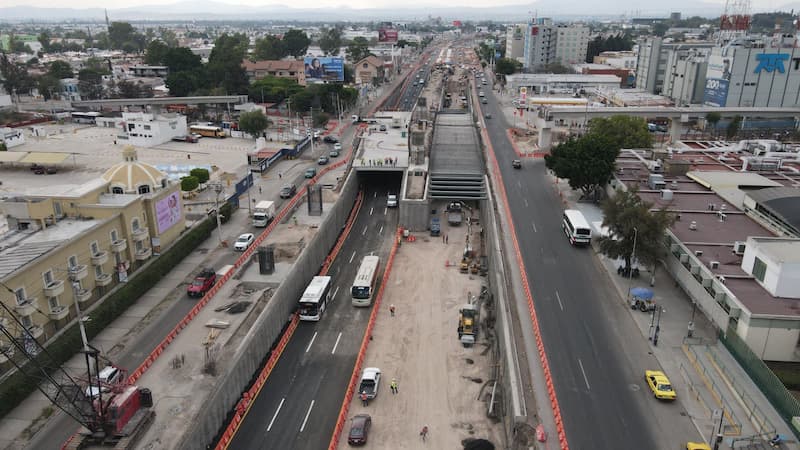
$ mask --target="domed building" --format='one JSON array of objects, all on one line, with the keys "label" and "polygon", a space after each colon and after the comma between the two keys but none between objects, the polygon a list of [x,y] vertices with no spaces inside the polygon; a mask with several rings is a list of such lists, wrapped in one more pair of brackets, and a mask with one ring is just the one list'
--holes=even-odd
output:
[{"label": "domed building", "polygon": [[153,166],[139,161],[136,149],[133,146],[129,145],[123,149],[123,161],[113,166],[105,172],[102,178],[109,183],[109,193],[116,194],[147,194],[167,187],[168,184],[166,175]]}]

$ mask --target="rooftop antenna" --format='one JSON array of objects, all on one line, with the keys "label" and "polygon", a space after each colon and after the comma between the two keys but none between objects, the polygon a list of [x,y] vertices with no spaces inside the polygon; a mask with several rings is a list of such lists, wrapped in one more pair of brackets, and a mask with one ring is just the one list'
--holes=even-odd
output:
[{"label": "rooftop antenna", "polygon": [[718,36],[718,45],[724,45],[734,40],[735,38],[745,36],[749,30],[751,22],[750,8],[750,0],[727,0],[724,11],[720,19],[720,30]]}]

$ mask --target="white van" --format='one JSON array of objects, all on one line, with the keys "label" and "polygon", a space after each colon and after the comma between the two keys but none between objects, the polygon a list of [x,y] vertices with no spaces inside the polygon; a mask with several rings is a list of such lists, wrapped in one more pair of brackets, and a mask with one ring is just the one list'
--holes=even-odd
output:
[{"label": "white van", "polygon": [[562,226],[564,232],[572,245],[588,245],[591,241],[591,228],[581,212],[577,210],[565,210],[563,215]]}]

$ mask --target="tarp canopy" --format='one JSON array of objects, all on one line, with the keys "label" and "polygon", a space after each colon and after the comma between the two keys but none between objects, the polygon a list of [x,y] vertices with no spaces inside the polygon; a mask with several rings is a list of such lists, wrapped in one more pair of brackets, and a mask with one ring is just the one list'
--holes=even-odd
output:
[{"label": "tarp canopy", "polygon": [[72,155],[68,153],[40,152],[31,152],[17,162],[36,164],[58,164],[62,163]]},{"label": "tarp canopy", "polygon": [[653,291],[650,289],[642,287],[635,287],[630,290],[631,295],[640,299],[645,300],[649,300],[653,298]]},{"label": "tarp canopy", "polygon": [[0,153],[0,163],[11,162],[16,162],[20,160],[25,157],[29,153],[25,152],[22,152],[4,151]]}]

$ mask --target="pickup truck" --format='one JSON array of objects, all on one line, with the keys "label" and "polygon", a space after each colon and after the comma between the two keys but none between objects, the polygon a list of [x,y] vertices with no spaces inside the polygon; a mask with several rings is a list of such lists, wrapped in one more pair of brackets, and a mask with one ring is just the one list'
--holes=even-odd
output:
[{"label": "pickup truck", "polygon": [[448,207],[448,224],[454,226],[458,226],[462,223],[463,219],[463,215],[460,202],[451,202]]},{"label": "pickup truck", "polygon": [[361,379],[358,392],[359,394],[366,394],[366,399],[373,399],[377,397],[381,373],[380,369],[376,368],[365,368],[362,373]]},{"label": "pickup truck", "polygon": [[189,297],[203,297],[206,293],[216,282],[217,276],[214,270],[210,268],[208,268],[201,271],[187,288],[187,293]]}]

